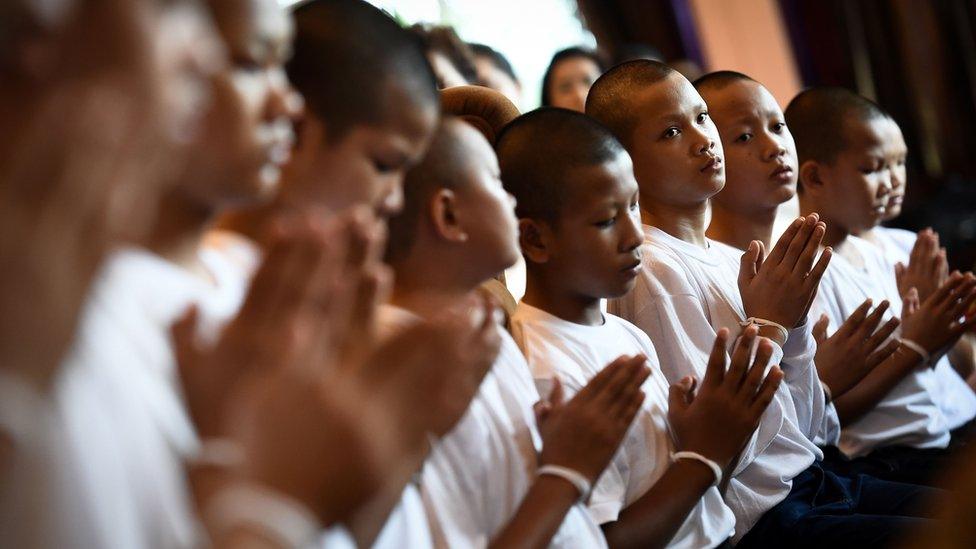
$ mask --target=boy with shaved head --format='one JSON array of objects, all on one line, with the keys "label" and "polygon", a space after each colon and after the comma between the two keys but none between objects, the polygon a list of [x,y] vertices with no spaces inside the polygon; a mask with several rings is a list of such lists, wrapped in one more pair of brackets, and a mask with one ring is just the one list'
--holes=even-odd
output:
[{"label": "boy with shaved head", "polygon": [[[879,225],[857,234],[858,236],[880,247],[892,266],[900,292],[904,297],[914,286],[922,301],[932,294],[949,274],[945,248],[940,247],[938,234],[929,228],[916,233],[906,230]],[[972,428],[976,414],[976,396],[971,385],[974,368],[974,335],[966,333],[947,355],[949,362],[939,361],[935,368],[942,396],[938,401],[953,432],[953,442],[963,442]],[[882,222],[892,221],[901,214],[907,186],[907,172],[906,165],[908,150],[903,134],[896,120],[889,116],[885,158],[891,172],[891,190]],[[947,369],[950,362],[954,372]]]},{"label": "boy with shaved head", "polygon": [[[632,61],[609,70],[590,90],[586,112],[607,125],[630,152],[639,189],[644,227],[643,262],[635,289],[613,303],[613,309],[645,331],[654,343],[666,375],[673,382],[686,375],[702,375],[706,351],[720,328],[756,325],[774,344],[773,362],[780,362],[787,378],[761,420],[756,436],[747,444],[735,466],[725,499],[737,517],[736,543],[746,547],[788,544],[882,543],[918,520],[912,517],[921,489],[860,477],[846,479],[820,467],[821,452],[812,441],[821,427],[824,397],[812,359],[816,350],[806,325],[807,313],[831,254],[815,259],[826,228],[816,214],[795,220],[767,256],[762,242],[752,242],[746,254],[705,237],[707,203],[725,184],[725,165],[721,141],[704,101],[686,78],[658,62]],[[818,400],[811,403],[793,395],[799,390]]]},{"label": "boy with shaved head", "polygon": [[599,481],[589,503],[590,514],[600,523],[613,547],[665,546],[682,547],[713,547],[726,544],[734,528],[734,516],[721,497],[731,462],[752,434],[783,377],[776,366],[765,372],[773,345],[761,341],[754,363],[749,355],[757,330],[747,329],[726,375],[725,361],[728,331],[720,330],[712,348],[700,391],[695,391],[698,379],[684,378],[668,387],[653,345],[644,333],[624,319],[600,311],[601,300],[620,296],[632,288],[640,267],[642,237],[638,221],[637,188],[629,155],[608,130],[585,115],[568,110],[548,108],[529,113],[510,124],[498,142],[503,181],[518,199],[522,250],[527,262],[527,292],[512,318],[513,330],[543,393],[555,385],[573,394],[592,378],[601,374],[604,364],[622,353],[647,355],[655,374],[644,386],[646,398],[635,423],[609,469]]},{"label": "boy with shaved head", "polygon": [[[639,387],[649,375],[644,356],[619,357],[568,403],[555,394],[541,404],[524,358],[508,332],[502,332],[502,349],[466,414],[432,449],[419,480],[437,547],[508,546],[602,547],[607,542],[582,505],[617,448],[644,397]],[[486,139],[475,130],[457,119],[446,119],[438,129],[426,158],[406,175],[404,211],[391,220],[387,259],[397,274],[391,304],[384,312],[383,323],[388,332],[396,332],[476,293],[479,285],[515,262],[518,253],[517,228],[511,196],[502,188],[497,160]]]},{"label": "boy with shaved head", "polygon": [[[403,181],[406,171],[422,160],[439,120],[439,102],[434,75],[424,55],[421,41],[382,11],[361,0],[309,0],[294,7],[295,40],[285,67],[285,74],[305,100],[304,114],[296,123],[295,148],[282,170],[280,190],[269,203],[231,212],[220,221],[221,231],[211,236],[213,246],[249,269],[263,253],[257,244],[271,222],[281,215],[313,209],[323,221],[351,207],[367,208],[377,219],[370,239],[374,244],[384,238],[383,222],[403,208]],[[423,459],[422,449],[402,457],[402,474],[373,504],[372,512],[360,516],[349,526],[358,544],[386,547],[404,543],[424,547],[432,542],[419,494],[408,478]],[[372,348],[373,329],[367,321],[357,335],[363,350]],[[370,281],[364,280],[361,289],[369,292]],[[380,261],[370,253],[369,261]]]},{"label": "boy with shaved head", "polygon": [[829,221],[825,242],[837,249],[838,260],[827,272],[816,305],[837,327],[868,297],[878,302],[887,299],[894,315],[902,317],[901,346],[884,367],[876,369],[835,403],[844,426],[839,448],[852,457],[871,455],[878,466],[862,470],[887,477],[915,482],[931,482],[933,473],[939,469],[950,438],[949,425],[939,402],[937,364],[970,324],[958,320],[976,298],[976,277],[955,273],[923,302],[909,297],[903,306],[891,266],[879,249],[852,234],[873,228],[884,216],[891,187],[891,170],[884,155],[889,119],[877,105],[847,90],[836,88],[814,88],[797,95],[786,109],[787,122],[796,137],[799,160],[800,203],[802,211],[820,210]]},{"label": "boy with shaved head", "polygon": [[[754,239],[769,244],[778,206],[795,195],[798,166],[795,145],[781,109],[766,88],[746,75],[728,70],[705,75],[694,83],[709,106],[709,111],[722,139],[728,173],[725,188],[712,199],[712,219],[707,233],[709,237],[740,249],[746,249]],[[866,302],[860,314],[852,315],[832,338],[823,337],[820,323],[814,332],[818,345],[815,363],[824,390],[836,400],[897,349],[897,341],[886,341],[898,324],[898,319],[892,318],[877,330],[888,305],[882,301],[872,314],[866,314],[871,302]],[[840,434],[840,423],[834,404],[829,402],[821,431],[814,439],[821,446],[837,446]],[[810,399],[798,389],[794,395]]]}]

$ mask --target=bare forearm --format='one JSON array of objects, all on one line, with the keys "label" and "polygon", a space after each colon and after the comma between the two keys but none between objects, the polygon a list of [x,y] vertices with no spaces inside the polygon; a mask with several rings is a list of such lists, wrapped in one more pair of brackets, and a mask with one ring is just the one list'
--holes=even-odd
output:
[{"label": "bare forearm", "polygon": [[617,521],[602,525],[610,547],[615,548],[646,547],[664,547],[669,543],[694,507],[714,480],[712,472],[702,464],[687,460],[681,460],[672,464],[661,478],[643,496],[621,512]]},{"label": "bare forearm", "polygon": [[876,368],[855,386],[833,401],[842,425],[847,425],[863,416],[876,406],[884,397],[914,369],[920,366],[920,357],[912,351],[901,348],[892,355]]},{"label": "bare forearm", "polygon": [[547,547],[562,523],[567,513],[579,498],[579,494],[576,488],[566,480],[552,476],[539,476],[522,501],[515,515],[498,535],[491,541],[490,548],[512,548],[527,549]]}]

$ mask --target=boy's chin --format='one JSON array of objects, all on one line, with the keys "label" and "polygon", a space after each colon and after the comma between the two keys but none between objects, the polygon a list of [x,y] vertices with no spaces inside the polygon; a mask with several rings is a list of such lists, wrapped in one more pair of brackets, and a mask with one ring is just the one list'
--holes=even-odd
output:
[{"label": "boy's chin", "polygon": [[770,194],[769,201],[770,206],[776,207],[789,201],[796,196],[796,186],[795,185],[784,185],[776,188],[774,192]]},{"label": "boy's chin", "polygon": [[613,284],[612,287],[608,287],[602,294],[605,299],[613,299],[622,297],[629,293],[636,285],[636,278],[633,278],[622,283]]},{"label": "boy's chin", "polygon": [[898,217],[901,213],[902,207],[898,206],[899,207],[888,209],[882,219],[882,222],[892,221]]}]

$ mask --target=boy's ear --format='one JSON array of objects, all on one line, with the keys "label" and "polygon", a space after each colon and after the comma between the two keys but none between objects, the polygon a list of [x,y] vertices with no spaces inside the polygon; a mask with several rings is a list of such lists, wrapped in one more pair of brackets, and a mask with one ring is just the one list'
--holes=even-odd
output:
[{"label": "boy's ear", "polygon": [[828,181],[829,175],[824,165],[814,160],[807,160],[800,165],[799,172],[799,182],[802,187],[804,192],[816,193],[822,189]]},{"label": "boy's ear", "polygon": [[434,231],[439,237],[448,241],[458,243],[468,241],[468,235],[462,226],[458,217],[457,195],[453,190],[445,188],[439,188],[430,199],[428,209],[431,223]]},{"label": "boy's ear", "polygon": [[531,219],[525,218],[519,219],[519,239],[521,250],[528,261],[535,263],[544,263],[549,260],[551,253],[550,245],[552,232],[548,224]]}]

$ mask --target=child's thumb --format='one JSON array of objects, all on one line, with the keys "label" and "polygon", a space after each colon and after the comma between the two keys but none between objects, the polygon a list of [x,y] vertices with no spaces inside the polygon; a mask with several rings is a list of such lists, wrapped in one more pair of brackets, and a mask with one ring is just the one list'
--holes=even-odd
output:
[{"label": "child's thumb", "polygon": [[746,283],[756,276],[758,271],[757,263],[759,258],[760,250],[759,245],[757,241],[752,241],[747,249],[742,255],[740,259],[739,282],[740,285]]},{"label": "child's thumb", "polygon": [[691,376],[686,376],[669,387],[669,407],[673,409],[677,409],[681,410],[686,409],[693,399],[692,393],[694,385],[694,378]]},{"label": "child's thumb", "polygon": [[903,263],[899,262],[894,267],[896,279],[900,281],[906,271],[906,267]]},{"label": "child's thumb", "polygon": [[551,410],[551,406],[549,402],[544,400],[540,400],[533,405],[533,410],[536,420],[537,424],[541,424],[545,421],[549,414]]},{"label": "child's thumb", "polygon": [[821,316],[813,327],[812,334],[818,345],[827,339],[827,331],[829,324],[829,317],[825,314],[821,314]]},{"label": "child's thumb", "polygon": [[552,386],[548,400],[550,407],[555,407],[562,404],[564,396],[563,387],[559,378],[557,377],[553,377]]},{"label": "child's thumb", "polygon": [[920,306],[917,288],[913,286],[906,293],[903,298],[903,318],[906,314],[911,315],[915,313]]}]

